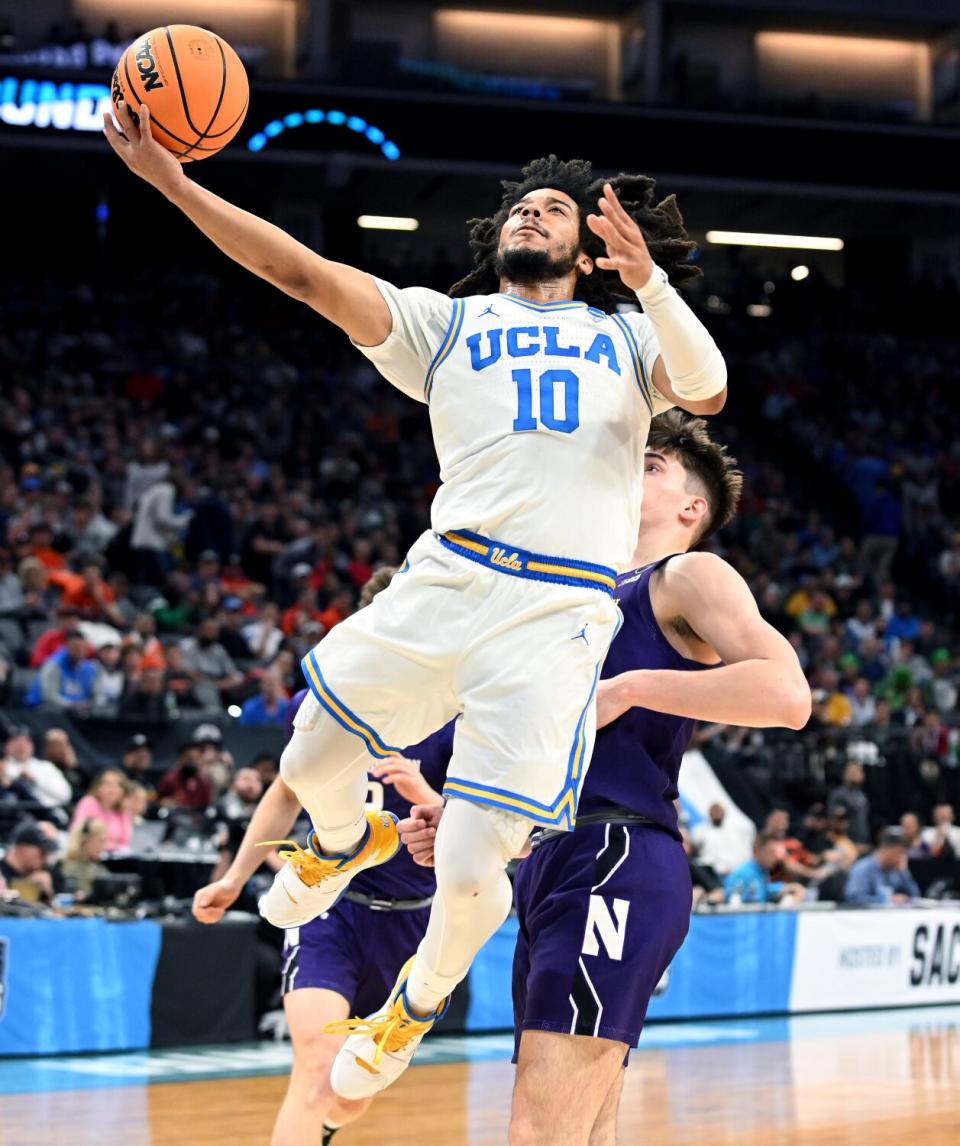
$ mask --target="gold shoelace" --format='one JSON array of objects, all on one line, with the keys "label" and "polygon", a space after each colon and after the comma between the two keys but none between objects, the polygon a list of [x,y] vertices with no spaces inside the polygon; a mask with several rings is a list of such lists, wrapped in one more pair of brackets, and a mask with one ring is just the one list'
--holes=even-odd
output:
[{"label": "gold shoelace", "polygon": [[372,1065],[377,1066],[385,1052],[392,1052],[402,1049],[410,1039],[420,1033],[420,1028],[428,1028],[432,1023],[432,1019],[418,1020],[408,1018],[391,1008],[389,1013],[369,1018],[352,1018],[330,1022],[324,1025],[324,1033],[354,1035],[363,1034],[372,1036],[376,1049]]}]

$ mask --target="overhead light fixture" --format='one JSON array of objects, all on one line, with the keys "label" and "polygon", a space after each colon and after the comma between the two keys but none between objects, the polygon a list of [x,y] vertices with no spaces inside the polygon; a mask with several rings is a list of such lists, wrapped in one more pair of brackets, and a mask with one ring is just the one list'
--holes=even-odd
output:
[{"label": "overhead light fixture", "polygon": [[358,226],[363,229],[370,229],[404,231],[412,232],[419,228],[419,222],[417,218],[373,215],[360,215],[357,220]]},{"label": "overhead light fixture", "polygon": [[808,278],[810,273],[810,270],[808,266],[802,264],[793,267],[790,273],[791,279],[796,282],[800,282]]},{"label": "overhead light fixture", "polygon": [[761,317],[763,318],[770,317],[772,313],[771,305],[765,304],[752,304],[747,306],[747,314],[752,317]]},{"label": "overhead light fixture", "polygon": [[706,233],[707,242],[719,245],[734,245],[758,247],[799,249],[830,251],[842,251],[844,247],[843,239],[830,237],[764,233],[725,231],[712,231]]}]

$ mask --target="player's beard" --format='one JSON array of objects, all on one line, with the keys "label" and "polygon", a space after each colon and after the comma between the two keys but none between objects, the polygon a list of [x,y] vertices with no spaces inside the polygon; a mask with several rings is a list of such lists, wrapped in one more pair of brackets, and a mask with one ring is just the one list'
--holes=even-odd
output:
[{"label": "player's beard", "polygon": [[554,258],[548,251],[541,249],[534,249],[524,246],[507,247],[497,254],[493,270],[499,279],[523,285],[528,285],[550,280],[564,278],[575,269],[579,252],[569,248],[564,251],[560,257]]}]

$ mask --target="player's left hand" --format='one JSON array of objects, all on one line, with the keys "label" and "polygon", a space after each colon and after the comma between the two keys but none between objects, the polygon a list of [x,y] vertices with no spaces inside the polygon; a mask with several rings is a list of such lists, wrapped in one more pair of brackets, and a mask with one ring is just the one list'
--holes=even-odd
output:
[{"label": "player's left hand", "polygon": [[626,286],[635,291],[641,289],[649,280],[653,271],[654,263],[640,228],[622,206],[611,186],[608,182],[604,187],[603,195],[598,202],[600,214],[588,214],[586,221],[589,229],[604,242],[607,256],[596,258],[596,266],[601,269],[615,271]]},{"label": "player's left hand", "polygon": [[430,787],[419,769],[419,763],[407,759],[399,755],[392,755],[369,770],[371,774],[382,783],[392,784],[400,795],[412,804],[426,805],[442,803],[442,797]]}]

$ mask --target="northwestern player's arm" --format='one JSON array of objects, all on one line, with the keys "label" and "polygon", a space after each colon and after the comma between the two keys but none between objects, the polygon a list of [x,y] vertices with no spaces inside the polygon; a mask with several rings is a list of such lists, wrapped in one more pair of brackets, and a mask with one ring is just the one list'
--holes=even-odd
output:
[{"label": "northwestern player's arm", "polygon": [[139,126],[124,103],[120,103],[117,114],[123,133],[118,132],[108,111],[104,115],[104,132],[111,147],[133,172],[160,191],[230,258],[291,296],[306,303],[363,346],[379,345],[391,334],[393,323],[390,307],[370,275],[355,268],[327,260],[274,225],[234,205],[188,179],[181,164],[151,136],[149,109],[143,104],[139,110]]},{"label": "northwestern player's arm", "polygon": [[723,664],[705,671],[635,670],[611,679],[598,706],[607,722],[633,706],[694,719],[750,727],[805,727],[811,712],[811,693],[795,652],[785,637],[764,620],[744,579],[728,564],[714,554],[697,552],[680,555],[666,564],[651,585],[651,599],[660,627],[679,626],[718,656]]},{"label": "northwestern player's arm", "polygon": [[299,814],[301,805],[292,790],[278,777],[269,787],[256,808],[232,863],[222,877],[195,892],[192,909],[194,917],[202,923],[217,923],[237,899],[246,884],[264,860],[265,852],[259,841],[283,839],[289,834]]},{"label": "northwestern player's arm", "polygon": [[727,375],[725,362],[711,335],[675,289],[669,284],[666,273],[653,262],[640,228],[624,209],[608,183],[599,204],[600,214],[587,216],[588,227],[605,242],[607,256],[596,259],[598,268],[616,271],[624,284],[636,293],[644,313],[642,320],[630,322],[638,339],[646,373],[664,402],[654,407],[655,413],[675,405],[695,415],[718,413],[726,403]]}]

